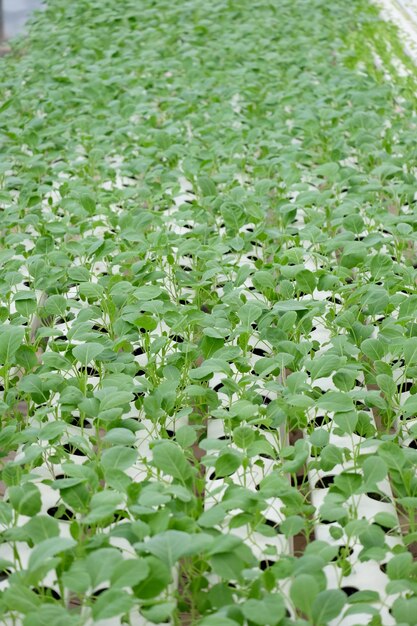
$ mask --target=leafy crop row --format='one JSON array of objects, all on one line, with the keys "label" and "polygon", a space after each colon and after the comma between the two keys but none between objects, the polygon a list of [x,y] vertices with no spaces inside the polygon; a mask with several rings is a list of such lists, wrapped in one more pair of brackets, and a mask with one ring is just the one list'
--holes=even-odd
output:
[{"label": "leafy crop row", "polygon": [[51,0],[0,67],[1,188],[0,321],[1,430],[0,435],[0,619],[6,626],[68,626],[163,623],[206,626],[417,625],[416,513],[417,497],[417,354],[416,71],[401,49],[397,35],[365,0],[202,1]]}]

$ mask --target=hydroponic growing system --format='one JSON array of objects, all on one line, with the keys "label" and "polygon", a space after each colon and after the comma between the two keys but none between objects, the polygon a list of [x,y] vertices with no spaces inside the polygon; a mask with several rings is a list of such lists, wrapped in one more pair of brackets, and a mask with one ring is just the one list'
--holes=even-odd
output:
[{"label": "hydroponic growing system", "polygon": [[169,624],[173,626],[413,626],[417,624],[417,382],[417,105],[413,4],[384,2],[383,10],[365,0],[254,0],[185,0],[51,0],[0,64],[1,185],[0,322],[1,433],[0,437],[0,622],[6,626],[100,626]]}]

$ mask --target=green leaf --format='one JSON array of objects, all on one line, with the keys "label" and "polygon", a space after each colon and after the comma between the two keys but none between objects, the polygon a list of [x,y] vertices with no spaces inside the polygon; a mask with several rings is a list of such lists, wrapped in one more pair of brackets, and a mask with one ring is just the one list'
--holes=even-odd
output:
[{"label": "green leaf", "polygon": [[404,346],[404,359],[406,366],[413,365],[417,363],[417,337],[413,337],[406,339]]},{"label": "green leaf", "polygon": [[384,547],[385,543],[385,535],[383,530],[378,525],[374,524],[370,524],[369,526],[359,533],[359,539],[364,547],[365,548]]},{"label": "green leaf", "polygon": [[202,195],[206,197],[209,196],[213,196],[217,195],[217,192],[216,187],[212,179],[207,176],[201,176],[199,177],[198,178],[198,184],[202,193]]},{"label": "green leaf", "polygon": [[34,399],[38,398],[38,402],[41,403],[47,401],[49,397],[49,392],[45,390],[44,385],[41,378],[37,375],[33,374],[28,375],[23,377],[18,384],[18,388],[22,391],[31,395]]},{"label": "green leaf", "polygon": [[161,471],[179,480],[184,483],[192,477],[193,473],[191,467],[185,457],[184,453],[179,446],[172,442],[168,441],[155,445],[152,452],[153,456],[153,464]]},{"label": "green leaf", "polygon": [[79,289],[80,296],[81,296],[89,301],[93,302],[99,300],[103,294],[104,289],[101,285],[94,283],[85,282],[80,284]]},{"label": "green leaf", "polygon": [[417,395],[413,395],[408,397],[404,403],[403,408],[403,412],[405,417],[407,417],[414,416],[417,412]]},{"label": "green leaf", "polygon": [[43,314],[47,316],[51,315],[58,316],[63,316],[65,315],[68,303],[66,298],[61,295],[53,295],[49,296],[44,305],[43,310]]},{"label": "green leaf", "polygon": [[0,325],[0,364],[12,363],[13,358],[23,341],[25,334],[24,328],[10,325]]},{"label": "green leaf", "polygon": [[9,610],[16,611],[20,613],[25,614],[36,611],[41,603],[41,600],[35,592],[25,586],[12,583],[4,592],[2,599]]},{"label": "green leaf", "polygon": [[370,456],[365,459],[362,466],[364,474],[365,482],[365,489],[370,490],[376,487],[376,484],[385,478],[387,474],[387,466],[385,462],[380,458],[376,456]]},{"label": "green leaf", "polygon": [[315,578],[308,574],[299,574],[291,585],[290,594],[291,599],[297,609],[308,616],[311,616],[314,602],[319,592],[319,586]]},{"label": "green leaf", "polygon": [[43,566],[46,560],[60,553],[70,549],[77,545],[73,539],[61,537],[53,537],[43,541],[36,545],[36,546],[32,551],[29,558],[28,567],[29,571],[33,571]]},{"label": "green leaf", "polygon": [[277,281],[275,281],[272,273],[265,271],[259,271],[252,275],[252,281],[254,286],[262,292],[270,290],[271,291],[275,291],[277,285]]},{"label": "green leaf", "polygon": [[392,609],[392,614],[398,624],[410,626],[417,626],[417,598],[414,597],[409,599],[403,598],[398,598],[394,601]]},{"label": "green leaf", "polygon": [[69,590],[79,594],[85,593],[92,585],[90,576],[85,570],[85,563],[82,559],[74,561],[69,569],[62,574],[62,580],[65,587]]},{"label": "green leaf", "polygon": [[119,445],[117,445],[104,451],[101,457],[101,463],[104,469],[113,469],[126,470],[134,464],[137,458],[138,454],[136,449]]},{"label": "green leaf", "polygon": [[146,550],[158,558],[170,567],[173,567],[182,556],[186,554],[191,544],[190,535],[181,531],[172,530],[168,530],[153,537],[144,544]]},{"label": "green leaf", "polygon": [[93,588],[94,587],[107,580],[111,579],[116,568],[123,560],[122,555],[118,549],[114,548],[99,548],[90,552],[85,561],[85,569],[90,577]]},{"label": "green leaf", "polygon": [[240,320],[245,327],[249,329],[252,323],[256,321],[262,314],[263,309],[260,305],[253,303],[245,303],[238,311],[238,316]]},{"label": "green leaf", "polygon": [[95,620],[102,620],[107,619],[128,613],[133,606],[133,599],[127,592],[120,589],[109,589],[100,594],[95,602],[92,609],[92,613]]},{"label": "green leaf", "polygon": [[262,626],[273,626],[282,620],[285,615],[285,606],[282,596],[277,594],[270,594],[262,600],[250,599],[244,602],[241,608],[243,615],[249,620],[255,624],[258,624]]},{"label": "green leaf", "polygon": [[94,215],[94,214],[96,210],[96,203],[92,194],[88,193],[82,193],[80,196],[80,202],[82,206],[90,215]]},{"label": "green leaf", "polygon": [[90,511],[84,519],[84,522],[89,524],[96,523],[113,514],[123,500],[123,495],[114,491],[104,490],[93,495],[90,502]]},{"label": "green leaf", "polygon": [[297,285],[300,291],[307,294],[312,294],[316,286],[317,282],[313,272],[307,269],[304,269],[296,274],[296,279]]},{"label": "green leaf", "polygon": [[385,352],[385,348],[383,343],[381,340],[375,339],[369,338],[371,339],[365,339],[361,344],[361,350],[371,361],[375,361],[383,359]]},{"label": "green leaf", "polygon": [[64,607],[55,605],[49,605],[45,603],[36,609],[36,611],[27,614],[23,621],[23,626],[79,626],[79,621],[78,616],[70,614]]},{"label": "green leaf", "polygon": [[110,579],[112,588],[132,587],[136,585],[140,582],[146,579],[149,573],[149,566],[145,559],[123,559],[114,569]]},{"label": "green leaf", "polygon": [[38,365],[38,359],[36,353],[35,347],[31,346],[21,345],[18,349],[15,354],[15,362],[19,365],[23,367],[26,372],[30,371],[32,369]]},{"label": "green leaf", "polygon": [[141,611],[145,618],[154,624],[157,623],[166,623],[169,619],[174,611],[176,607],[176,603],[167,601],[156,604],[149,608],[142,607]]},{"label": "green leaf", "polygon": [[341,413],[335,413],[333,418],[333,422],[345,433],[351,435],[355,430],[358,420],[358,414],[354,411],[348,411]]},{"label": "green leaf", "polygon": [[329,437],[330,437],[329,433],[326,429],[318,428],[313,431],[309,437],[309,440],[312,445],[318,447],[323,447],[327,445],[329,441]]},{"label": "green leaf", "polygon": [[152,285],[147,285],[136,289],[134,292],[135,297],[139,300],[144,301],[154,300],[156,298],[161,295],[162,291],[160,287]]},{"label": "green leaf", "polygon": [[295,535],[301,532],[305,527],[305,521],[301,516],[297,515],[290,515],[283,520],[280,524],[280,529],[286,537],[290,537]]},{"label": "green leaf", "polygon": [[236,446],[242,449],[247,449],[255,439],[255,434],[252,428],[244,426],[240,426],[233,430],[233,439]]},{"label": "green leaf", "polygon": [[327,377],[334,371],[339,367],[341,360],[338,355],[330,354],[326,354],[308,361],[305,365],[306,369],[310,372],[310,374],[312,381],[323,377]]},{"label": "green leaf", "polygon": [[323,409],[329,412],[339,412],[337,413],[354,411],[354,405],[352,399],[347,395],[345,393],[333,391],[328,391],[319,399],[317,403],[318,407]]},{"label": "green leaf", "polygon": [[94,360],[97,356],[103,352],[104,346],[98,343],[91,342],[87,343],[81,344],[73,348],[72,352],[74,357],[83,365],[85,366]]},{"label": "green leaf", "polygon": [[134,399],[134,395],[127,391],[119,391],[114,388],[106,388],[106,390],[101,392],[100,411],[101,413],[116,408],[120,408],[121,412],[124,405],[128,406],[130,402]]},{"label": "green leaf", "polygon": [[48,539],[59,536],[59,525],[56,519],[45,515],[38,515],[28,521],[23,527],[32,541],[36,544]]},{"label": "green leaf", "polygon": [[135,585],[134,592],[136,597],[143,599],[155,598],[157,596],[162,592],[171,581],[171,571],[169,567],[159,559],[153,556],[150,556],[145,559],[149,567],[149,574],[146,579],[145,579],[137,585]]},{"label": "green leaf", "polygon": [[350,370],[346,368],[342,368],[333,375],[332,380],[336,387],[341,391],[350,391],[355,385],[356,378],[357,372]]},{"label": "green leaf", "polygon": [[10,501],[14,509],[20,514],[32,517],[40,512],[42,503],[41,500],[41,496],[38,488],[33,483],[26,483],[21,486],[13,486],[9,488],[8,493]]},{"label": "green leaf", "polygon": [[127,428],[113,428],[107,432],[103,439],[105,441],[114,445],[135,445],[136,438],[133,432]]},{"label": "green leaf", "polygon": [[370,263],[370,269],[373,276],[375,280],[378,280],[384,276],[389,273],[393,266],[393,262],[391,258],[384,254],[376,254],[371,258]]},{"label": "green leaf", "polygon": [[187,448],[193,445],[197,439],[197,435],[195,430],[192,426],[184,425],[179,428],[176,431],[175,439],[182,448]]},{"label": "green leaf", "polygon": [[408,579],[409,575],[410,575],[413,561],[412,554],[409,552],[405,552],[396,555],[387,563],[387,567],[386,571],[388,576],[391,580]]},{"label": "green leaf", "polygon": [[309,300],[311,301],[305,300],[286,300],[276,303],[273,307],[275,311],[283,312],[292,311],[305,311],[309,309],[314,302],[315,301]]},{"label": "green leaf", "polygon": [[231,451],[227,451],[219,456],[216,460],[215,465],[215,472],[216,478],[221,478],[233,474],[239,467],[241,463],[241,459],[239,455]]},{"label": "green leaf", "polygon": [[376,378],[377,383],[382,392],[388,397],[386,398],[392,399],[397,392],[397,388],[395,383],[392,378],[392,377],[385,374],[378,374]]},{"label": "green leaf", "polygon": [[319,593],[314,600],[311,612],[312,619],[315,626],[322,626],[327,624],[332,619],[341,616],[342,610],[346,602],[347,597],[345,593],[336,589],[334,590],[326,590]]},{"label": "green leaf", "polygon": [[198,622],[198,626],[238,626],[239,623],[220,614],[216,614],[209,616],[205,617],[200,621]]}]

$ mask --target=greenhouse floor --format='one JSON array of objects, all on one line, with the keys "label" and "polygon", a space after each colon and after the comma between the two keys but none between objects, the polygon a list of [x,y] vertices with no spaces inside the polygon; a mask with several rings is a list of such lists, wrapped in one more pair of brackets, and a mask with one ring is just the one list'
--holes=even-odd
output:
[{"label": "greenhouse floor", "polygon": [[150,626],[417,626],[417,36],[417,2],[384,0],[383,9],[367,0],[212,0],[75,0],[49,0],[0,62],[0,238],[0,624],[7,626]]}]

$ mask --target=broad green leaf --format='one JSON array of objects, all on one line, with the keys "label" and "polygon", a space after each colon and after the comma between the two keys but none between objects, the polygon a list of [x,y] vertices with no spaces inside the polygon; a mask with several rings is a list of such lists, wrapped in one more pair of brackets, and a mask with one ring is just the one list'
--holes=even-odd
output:
[{"label": "broad green leaf", "polygon": [[45,515],[38,515],[32,518],[25,524],[24,528],[32,541],[36,544],[48,539],[59,536],[59,525],[56,519]]},{"label": "broad green leaf", "polygon": [[92,608],[92,613],[95,620],[103,620],[119,616],[129,612],[133,606],[133,597],[126,592],[120,589],[109,589],[100,594],[100,595],[95,602]]},{"label": "broad green leaf", "polygon": [[313,272],[307,269],[304,269],[296,274],[296,280],[298,288],[304,293],[308,294],[312,294],[316,286],[317,282]]},{"label": "broad green leaf", "polygon": [[417,395],[412,395],[414,396],[409,396],[406,400],[403,406],[403,411],[405,416],[407,417],[414,416],[417,412]]},{"label": "broad green leaf", "polygon": [[376,456],[370,456],[364,460],[362,467],[363,469],[365,481],[365,489],[372,490],[376,485],[376,484],[385,478],[387,474],[387,467],[385,462],[380,458]]},{"label": "broad green leaf", "polygon": [[183,448],[187,448],[193,445],[197,439],[196,430],[192,427],[188,425],[184,425],[177,429],[175,438],[179,445]]},{"label": "broad green leaf", "polygon": [[9,610],[16,611],[24,615],[37,610],[41,604],[41,600],[37,594],[26,586],[20,584],[12,583],[4,592],[2,599]]},{"label": "broad green leaf", "polygon": [[417,363],[417,337],[413,337],[406,339],[404,346],[404,359],[406,366],[410,366]]},{"label": "broad green leaf", "polygon": [[143,559],[125,559],[118,564],[114,569],[111,576],[111,582],[112,588],[116,588],[131,587],[146,579],[149,573],[149,564]]},{"label": "broad green leaf", "polygon": [[411,552],[403,552],[403,553],[395,555],[387,564],[386,572],[390,580],[407,579],[411,572],[412,564],[413,560]]},{"label": "broad green leaf", "polygon": [[12,362],[13,358],[23,341],[25,334],[24,328],[10,325],[6,325],[2,324],[0,328],[0,363],[3,364]]},{"label": "broad green leaf", "polygon": [[138,454],[137,450],[134,448],[117,445],[103,451],[101,458],[101,463],[104,469],[113,469],[126,470],[134,464],[137,458]]},{"label": "broad green leaf", "polygon": [[369,339],[365,339],[360,345],[362,352],[372,361],[370,362],[380,360],[384,357],[385,353],[385,347],[382,341],[378,339],[373,339]]},{"label": "broad green leaf", "polygon": [[28,613],[23,621],[23,626],[79,626],[79,621],[78,616],[69,614],[71,613],[63,607],[58,605],[49,605],[45,603],[36,609],[36,611]]},{"label": "broad green leaf", "polygon": [[74,561],[69,569],[62,574],[62,581],[67,589],[76,593],[81,594],[85,593],[92,585],[91,579],[89,575],[85,570],[85,562],[81,559]]},{"label": "broad green leaf", "polygon": [[329,441],[329,437],[330,437],[329,433],[326,429],[318,428],[313,431],[309,437],[309,440],[311,444],[317,447],[323,447],[327,445]]},{"label": "broad green leaf", "polygon": [[134,292],[135,297],[139,300],[152,300],[158,297],[162,293],[162,289],[160,287],[151,285],[147,285],[136,289]]},{"label": "broad green leaf", "polygon": [[340,617],[347,598],[345,593],[336,589],[330,589],[321,592],[317,595],[313,603],[311,613],[312,619],[315,626],[322,626],[327,624],[332,618]]},{"label": "broad green leaf", "polygon": [[182,556],[190,556],[203,553],[209,550],[213,543],[213,538],[209,535],[203,533],[197,534],[188,534],[181,531],[173,530],[169,530],[154,536],[143,544],[135,544],[139,550],[143,549],[150,553],[162,561],[171,568]]},{"label": "broad green leaf", "polygon": [[332,354],[325,354],[311,360],[306,363],[306,367],[310,373],[311,378],[313,381],[319,378],[327,377],[340,366],[341,359],[338,355]]},{"label": "broad green leaf", "polygon": [[305,527],[305,521],[301,516],[297,515],[290,515],[283,520],[280,524],[280,529],[286,537],[290,537],[295,535],[301,532]]},{"label": "broad green leaf", "polygon": [[161,471],[183,482],[185,482],[191,478],[193,474],[191,467],[185,457],[184,453],[179,446],[172,442],[167,442],[169,441],[155,445],[152,452],[153,456],[153,464]]},{"label": "broad green leaf", "polygon": [[385,543],[385,536],[384,532],[381,527],[375,524],[370,524],[366,529],[359,533],[359,538],[364,548],[383,547]]},{"label": "broad green leaf", "polygon": [[123,495],[119,493],[109,490],[104,490],[94,494],[91,499],[90,504],[90,510],[84,519],[84,522],[89,524],[96,523],[113,514],[123,500]]},{"label": "broad green leaf", "polygon": [[404,626],[417,626],[417,597],[407,599],[405,598],[398,598],[394,601],[392,609],[392,615],[396,620],[397,624],[404,624]]},{"label": "broad green leaf", "polygon": [[215,196],[217,193],[216,187],[212,179],[207,176],[200,176],[198,179],[198,184],[202,193],[203,196]]},{"label": "broad green leaf", "polygon": [[318,407],[330,412],[340,413],[345,412],[350,412],[354,410],[354,405],[352,400],[347,394],[340,392],[332,391],[328,391],[319,399],[317,403]]},{"label": "broad green leaf", "polygon": [[150,556],[145,558],[146,561],[149,567],[149,572],[148,577],[135,586],[134,591],[136,597],[143,599],[147,599],[154,598],[162,592],[171,581],[171,569],[163,562],[158,557]]},{"label": "broad green leaf", "polygon": [[397,392],[397,388],[395,383],[391,376],[389,376],[386,374],[379,374],[376,378],[377,383],[382,392],[391,400]]},{"label": "broad green leaf", "polygon": [[257,320],[262,314],[262,308],[259,304],[251,303],[245,303],[238,311],[238,315],[240,320],[245,327],[249,328],[251,324]]},{"label": "broad green leaf", "polygon": [[41,501],[41,496],[38,488],[33,483],[26,483],[21,486],[13,486],[9,488],[8,493],[10,501],[14,509],[20,514],[32,517],[40,512],[42,502]]},{"label": "broad green leaf", "polygon": [[78,345],[73,348],[72,352],[74,356],[81,364],[85,366],[92,362],[97,356],[103,352],[104,346],[98,343],[91,342]]},{"label": "broad green leaf", "polygon": [[233,438],[234,442],[239,448],[244,449],[248,448],[255,438],[255,434],[252,428],[244,426],[240,426],[233,430]]},{"label": "broad green leaf", "polygon": [[115,548],[100,548],[90,552],[85,560],[85,571],[89,574],[93,587],[95,587],[106,580],[110,580],[116,568],[123,559],[121,552]]},{"label": "broad green leaf", "polygon": [[345,433],[351,435],[355,430],[358,420],[358,414],[354,411],[345,411],[347,412],[336,413],[334,414],[333,421],[337,426],[339,428]]},{"label": "broad green leaf", "polygon": [[166,623],[172,615],[176,607],[176,603],[171,601],[161,602],[149,608],[142,607],[141,611],[142,613],[151,623]]},{"label": "broad green leaf", "polygon": [[238,626],[239,623],[220,614],[215,614],[210,616],[205,617],[198,622],[198,626]]},{"label": "broad green leaf", "polygon": [[275,291],[277,283],[273,276],[272,272],[262,271],[257,271],[252,277],[252,281],[255,287],[262,292],[270,290]]},{"label": "broad green leaf", "polygon": [[277,594],[270,594],[261,600],[251,599],[245,601],[242,606],[242,612],[245,617],[252,622],[259,625],[264,626],[277,624],[281,621],[285,614],[285,605],[282,596]]},{"label": "broad green leaf", "polygon": [[216,478],[220,478],[231,475],[238,469],[241,463],[241,459],[239,455],[231,451],[228,451],[218,457],[215,463],[215,472]]},{"label": "broad green leaf", "polygon": [[315,578],[308,574],[301,574],[292,582],[290,590],[290,597],[296,608],[308,616],[311,615],[314,602],[319,592],[319,586]]},{"label": "broad green leaf", "polygon": [[65,315],[66,310],[68,305],[67,300],[64,296],[60,295],[50,295],[44,305],[43,310],[44,314],[49,316],[50,315],[61,316]]},{"label": "broad green leaf", "polygon": [[29,571],[34,571],[43,565],[47,559],[53,557],[59,553],[66,551],[76,546],[76,541],[70,538],[58,537],[52,537],[41,542],[33,549],[30,556],[28,565]]}]

